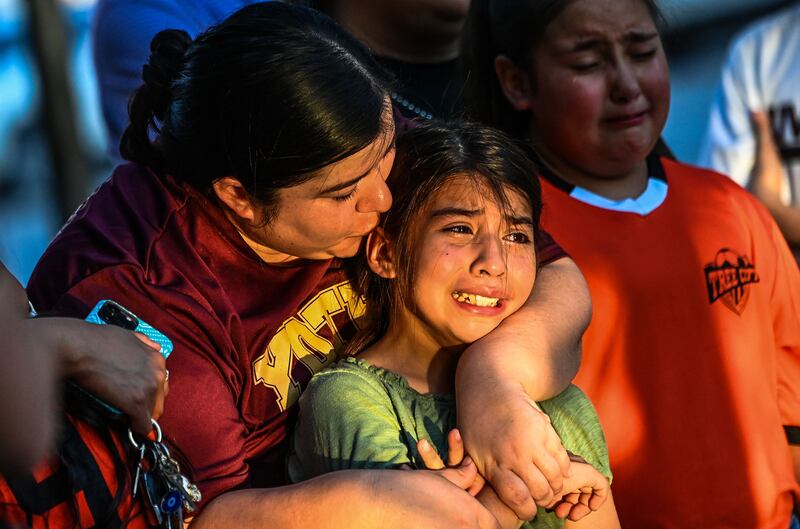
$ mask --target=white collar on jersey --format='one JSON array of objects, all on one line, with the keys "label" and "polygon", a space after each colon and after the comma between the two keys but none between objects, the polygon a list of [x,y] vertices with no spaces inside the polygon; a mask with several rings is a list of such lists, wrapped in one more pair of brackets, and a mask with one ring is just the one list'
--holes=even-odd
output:
[{"label": "white collar on jersey", "polygon": [[606,198],[581,187],[575,186],[569,193],[572,198],[596,207],[609,210],[632,213],[645,216],[657,209],[666,199],[668,190],[668,185],[665,180],[653,177],[650,177],[646,188],[642,194],[635,198],[628,198],[617,201]]}]

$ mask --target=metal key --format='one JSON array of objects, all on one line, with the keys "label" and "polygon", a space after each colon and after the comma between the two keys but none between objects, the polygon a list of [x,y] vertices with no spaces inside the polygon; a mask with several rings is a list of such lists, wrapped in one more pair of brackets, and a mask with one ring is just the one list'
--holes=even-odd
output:
[{"label": "metal key", "polygon": [[145,453],[145,447],[143,443],[139,448],[139,456],[137,464],[136,472],[133,480],[132,489],[132,497],[135,498],[137,494],[142,471],[143,470],[142,463]]},{"label": "metal key", "polygon": [[160,505],[161,498],[163,494],[163,488],[159,479],[150,472],[146,471],[142,475],[145,502],[149,510],[156,525],[162,528],[164,521],[164,517]]},{"label": "metal key", "polygon": [[182,506],[187,512],[194,512],[198,503],[201,501],[201,494],[198,488],[184,475],[180,471],[180,467],[177,461],[170,456],[169,449],[162,443],[154,443],[154,451],[158,458],[158,471],[169,484],[169,485],[180,493]]},{"label": "metal key", "polygon": [[186,476],[181,473],[179,464],[170,454],[168,447],[162,441],[161,429],[155,420],[153,424],[156,440],[142,439],[137,442],[133,433],[129,430],[129,440],[139,452],[139,456],[133,490],[134,496],[141,488],[143,492],[143,499],[148,511],[150,523],[164,529],[183,529],[184,511],[192,513],[201,499],[200,491]]}]

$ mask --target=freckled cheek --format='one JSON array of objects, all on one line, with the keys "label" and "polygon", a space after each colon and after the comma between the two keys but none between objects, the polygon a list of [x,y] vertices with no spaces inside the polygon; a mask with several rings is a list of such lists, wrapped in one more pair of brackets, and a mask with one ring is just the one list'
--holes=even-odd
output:
[{"label": "freckled cheek", "polygon": [[420,256],[418,263],[417,274],[420,279],[435,287],[436,286],[448,285],[458,273],[458,269],[463,268],[464,259],[462,259],[457,250],[448,245],[444,246],[439,246],[431,245],[429,246],[420,246],[423,250],[424,254]]}]

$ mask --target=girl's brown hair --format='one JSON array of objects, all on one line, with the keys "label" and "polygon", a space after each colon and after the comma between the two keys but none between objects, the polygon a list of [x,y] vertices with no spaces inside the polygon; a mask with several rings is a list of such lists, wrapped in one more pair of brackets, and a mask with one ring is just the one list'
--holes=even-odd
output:
[{"label": "girl's brown hair", "polygon": [[489,190],[492,198],[505,210],[509,207],[508,189],[516,191],[526,198],[531,209],[535,237],[537,237],[541,207],[541,192],[536,174],[537,169],[525,146],[496,129],[470,122],[453,122],[446,124],[430,122],[412,129],[398,138],[395,162],[386,182],[394,198],[391,210],[384,215],[379,226],[393,245],[394,264],[397,271],[397,279],[386,279],[372,272],[363,253],[353,261],[350,272],[355,291],[366,301],[367,313],[358,335],[348,344],[347,353],[354,354],[369,346],[386,333],[390,319],[403,307],[414,309],[411,300],[415,278],[415,264],[418,258],[415,243],[419,229],[417,219],[440,189],[455,178],[467,178],[475,183],[476,189]]}]

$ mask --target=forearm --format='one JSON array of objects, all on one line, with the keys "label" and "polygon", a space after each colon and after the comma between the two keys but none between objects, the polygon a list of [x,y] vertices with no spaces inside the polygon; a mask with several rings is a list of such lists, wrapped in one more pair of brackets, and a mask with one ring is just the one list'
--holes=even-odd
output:
[{"label": "forearm", "polygon": [[0,378],[0,423],[6,426],[4,441],[0,443],[0,469],[5,471],[26,470],[42,457],[50,446],[54,431],[53,411],[55,407],[55,375],[56,363],[47,345],[27,318],[27,297],[18,282],[0,264],[0,334],[3,338],[2,350],[5,367]]},{"label": "forearm", "polygon": [[252,489],[230,492],[213,500],[191,524],[192,529],[256,528],[283,529],[308,529],[311,525],[318,529],[348,529],[352,527],[379,527],[379,520],[374,516],[375,508],[367,508],[369,503],[364,497],[364,491],[369,490],[368,473],[356,471],[344,471],[325,475],[290,486],[266,489]]},{"label": "forearm", "polygon": [[268,489],[256,489],[231,492],[214,499],[191,524],[192,529],[229,528],[309,529],[338,529],[365,528],[388,529],[412,527],[419,529],[450,529],[454,527],[469,529],[499,529],[493,516],[477,501],[463,490],[440,476],[426,472],[405,472],[397,470],[348,470],[330,473],[291,486]]},{"label": "forearm", "polygon": [[457,391],[464,393],[478,381],[487,379],[521,385],[533,400],[543,400],[555,396],[568,386],[579,368],[581,355],[581,338],[591,318],[591,301],[587,285],[580,271],[571,259],[563,258],[544,267],[539,273],[533,293],[526,304],[491,333],[468,348],[462,356],[457,373]]}]

